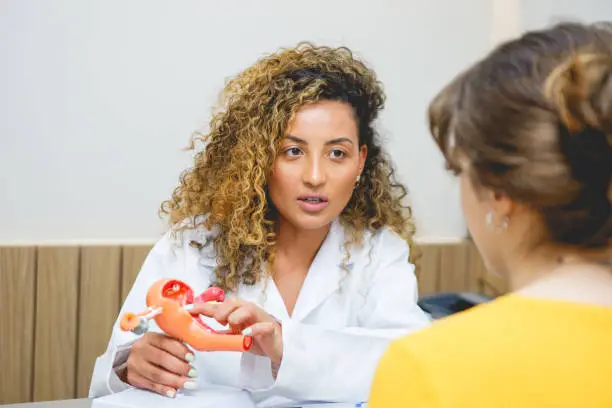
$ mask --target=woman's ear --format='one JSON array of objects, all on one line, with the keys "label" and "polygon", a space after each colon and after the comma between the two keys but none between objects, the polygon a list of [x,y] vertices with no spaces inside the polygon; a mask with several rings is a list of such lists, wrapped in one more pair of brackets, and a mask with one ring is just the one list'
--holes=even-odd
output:
[{"label": "woman's ear", "polygon": [[360,146],[359,153],[359,175],[361,175],[365,166],[365,164],[367,157],[368,152],[367,145],[363,144],[365,145]]},{"label": "woman's ear", "polygon": [[497,217],[504,218],[509,218],[514,210],[515,206],[514,202],[509,198],[507,194],[499,191],[487,191],[487,199],[489,206],[491,210]]}]

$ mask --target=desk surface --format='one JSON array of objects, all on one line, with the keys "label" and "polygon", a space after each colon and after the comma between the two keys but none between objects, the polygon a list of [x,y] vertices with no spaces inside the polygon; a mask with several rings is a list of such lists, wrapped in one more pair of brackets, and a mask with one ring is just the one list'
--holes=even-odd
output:
[{"label": "desk surface", "polygon": [[31,403],[27,403],[9,404],[4,406],[12,408],[77,408],[90,408],[93,400],[86,398],[81,399],[64,400],[54,401],[39,402]]}]

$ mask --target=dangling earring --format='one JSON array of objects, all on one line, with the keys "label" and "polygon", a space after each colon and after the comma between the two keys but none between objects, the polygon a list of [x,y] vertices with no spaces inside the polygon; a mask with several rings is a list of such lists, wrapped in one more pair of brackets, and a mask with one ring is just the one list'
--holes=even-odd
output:
[{"label": "dangling earring", "polygon": [[360,175],[358,175],[355,181],[355,186],[359,185],[360,181]]},{"label": "dangling earring", "polygon": [[497,233],[500,233],[504,232],[508,229],[509,225],[509,219],[506,215],[502,220],[501,224],[494,225],[493,218],[494,218],[493,213],[494,212],[490,211],[486,214],[486,223],[487,227]]}]

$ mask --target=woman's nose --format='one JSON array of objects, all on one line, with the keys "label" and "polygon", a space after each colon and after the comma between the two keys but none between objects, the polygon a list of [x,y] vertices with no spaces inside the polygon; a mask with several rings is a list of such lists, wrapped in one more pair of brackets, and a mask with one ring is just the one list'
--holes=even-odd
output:
[{"label": "woman's nose", "polygon": [[325,165],[323,161],[318,159],[312,159],[307,161],[303,173],[303,182],[308,185],[315,187],[325,183],[326,179],[326,170]]}]

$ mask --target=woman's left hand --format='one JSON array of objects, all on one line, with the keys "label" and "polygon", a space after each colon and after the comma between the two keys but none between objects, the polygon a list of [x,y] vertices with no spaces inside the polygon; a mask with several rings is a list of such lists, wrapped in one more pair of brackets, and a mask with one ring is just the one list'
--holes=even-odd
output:
[{"label": "woman's left hand", "polygon": [[195,304],[189,313],[196,314],[200,314],[208,317],[213,318],[223,325],[229,325],[232,333],[240,333],[252,336],[254,341],[252,346],[249,352],[259,355],[269,357],[272,362],[277,365],[281,363],[283,350],[282,333],[282,328],[278,321],[259,307],[252,303],[236,298],[228,298],[222,303],[203,303]]}]

